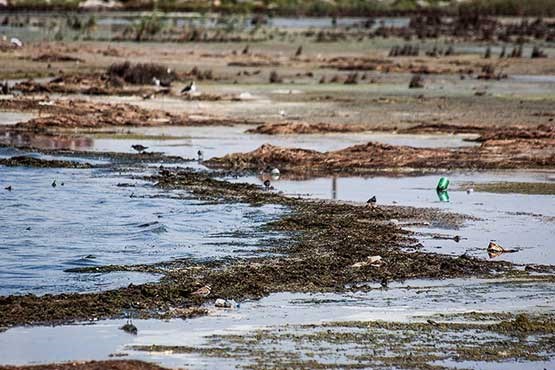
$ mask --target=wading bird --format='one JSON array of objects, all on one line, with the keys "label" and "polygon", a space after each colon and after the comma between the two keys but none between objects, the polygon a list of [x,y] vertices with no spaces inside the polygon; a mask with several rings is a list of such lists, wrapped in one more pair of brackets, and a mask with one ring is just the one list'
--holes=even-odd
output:
[{"label": "wading bird", "polygon": [[132,149],[133,149],[140,153],[144,152],[144,151],[149,148],[147,147],[146,147],[140,144],[134,144],[136,145],[132,145]]}]

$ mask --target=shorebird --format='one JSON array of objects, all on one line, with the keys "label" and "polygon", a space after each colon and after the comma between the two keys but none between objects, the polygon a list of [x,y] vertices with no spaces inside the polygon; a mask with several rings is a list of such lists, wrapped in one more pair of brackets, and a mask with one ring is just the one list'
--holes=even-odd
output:
[{"label": "shorebird", "polygon": [[132,148],[133,149],[140,153],[144,152],[144,151],[149,148],[147,147],[146,147],[140,144],[136,144],[131,146]]},{"label": "shorebird", "polygon": [[488,246],[487,251],[490,252],[500,252],[502,253],[507,251],[506,249],[502,247],[498,244],[492,241],[491,241]]},{"label": "shorebird", "polygon": [[12,186],[10,185],[6,187],[5,186],[5,190],[10,191],[12,191]]},{"label": "shorebird", "polygon": [[198,160],[199,162],[203,160],[203,152],[202,150],[198,150],[197,154],[198,156]]},{"label": "shorebird", "polygon": [[211,292],[211,287],[208,285],[206,285],[191,293],[193,295],[201,297],[207,297]]},{"label": "shorebird", "polygon": [[264,184],[265,190],[270,190],[271,183],[270,180],[265,180],[263,184]]},{"label": "shorebird", "polygon": [[54,180],[51,185],[54,189],[56,186],[57,186],[56,181],[57,180]]},{"label": "shorebird", "polygon": [[285,110],[279,110],[279,115],[283,118],[285,118],[287,114]]},{"label": "shorebird", "polygon": [[192,81],[181,90],[181,94],[191,94],[196,92],[197,88],[195,82],[196,81]]},{"label": "shorebird", "polygon": [[159,87],[161,85],[161,81],[158,78],[154,77],[152,78],[152,82],[155,86]]},{"label": "shorebird", "polygon": [[366,202],[368,206],[374,207],[376,205],[377,201],[376,196],[372,196],[371,198],[366,201],[368,202]]}]

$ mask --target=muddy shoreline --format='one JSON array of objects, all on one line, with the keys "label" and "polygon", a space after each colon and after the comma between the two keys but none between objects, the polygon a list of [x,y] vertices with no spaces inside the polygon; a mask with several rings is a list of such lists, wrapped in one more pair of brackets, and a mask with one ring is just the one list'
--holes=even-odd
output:
[{"label": "muddy shoreline", "polygon": [[485,140],[479,147],[448,149],[418,148],[371,143],[349,147],[338,151],[324,153],[312,150],[282,148],[267,144],[249,153],[238,153],[208,160],[204,163],[211,168],[245,171],[261,171],[269,166],[278,168],[286,174],[310,176],[317,176],[340,174],[368,174],[390,170],[394,171],[435,170],[471,169],[475,170],[494,169],[532,168],[551,169],[555,168],[555,139],[525,140],[520,139],[502,140]]},{"label": "muddy shoreline", "polygon": [[[259,186],[231,183],[214,179],[209,175],[188,171],[173,172],[163,169],[161,174],[152,178],[159,187],[170,189],[186,189],[199,198],[228,202],[245,202],[253,204],[270,203],[287,205],[292,210],[279,220],[262,226],[268,230],[281,232],[288,236],[276,249],[283,256],[221,262],[216,264],[186,264],[187,268],[176,268],[166,271],[160,282],[135,286],[99,293],[69,294],[36,296],[32,295],[0,297],[1,316],[0,326],[51,324],[104,318],[121,317],[129,309],[135,310],[138,317],[191,317],[205,312],[198,304],[217,298],[236,299],[259,298],[272,292],[287,291],[341,291],[354,284],[371,281],[380,282],[384,285],[391,281],[415,278],[440,278],[470,276],[489,276],[494,273],[513,273],[511,263],[486,261],[465,256],[455,257],[419,252],[417,242],[409,232],[387,221],[394,218],[401,221],[420,222],[440,218],[444,221],[451,219],[441,212],[403,207],[384,207],[372,208],[361,206],[295,199],[262,190]],[[213,291],[209,297],[201,298],[190,294],[203,285],[210,285]],[[380,255],[384,263],[378,267],[364,264],[368,256]],[[151,266],[138,266],[134,271],[153,271]],[[460,222],[458,216],[453,216],[453,222]],[[362,263],[361,267],[352,267]]]}]

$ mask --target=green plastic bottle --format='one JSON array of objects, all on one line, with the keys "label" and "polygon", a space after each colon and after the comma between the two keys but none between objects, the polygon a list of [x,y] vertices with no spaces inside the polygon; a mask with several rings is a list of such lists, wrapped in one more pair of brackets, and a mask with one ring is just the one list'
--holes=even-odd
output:
[{"label": "green plastic bottle", "polygon": [[443,177],[441,177],[438,182],[436,189],[438,192],[442,192],[447,190],[449,185],[449,181],[447,178]]}]

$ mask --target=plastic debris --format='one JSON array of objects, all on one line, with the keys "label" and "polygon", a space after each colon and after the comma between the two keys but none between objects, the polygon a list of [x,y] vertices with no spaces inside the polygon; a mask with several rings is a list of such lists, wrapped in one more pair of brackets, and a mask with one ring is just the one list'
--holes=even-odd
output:
[{"label": "plastic debris", "polygon": [[438,182],[436,189],[438,191],[447,191],[449,185],[449,181],[447,178],[443,177],[441,177]]}]

